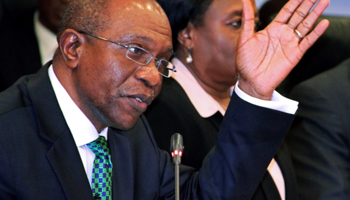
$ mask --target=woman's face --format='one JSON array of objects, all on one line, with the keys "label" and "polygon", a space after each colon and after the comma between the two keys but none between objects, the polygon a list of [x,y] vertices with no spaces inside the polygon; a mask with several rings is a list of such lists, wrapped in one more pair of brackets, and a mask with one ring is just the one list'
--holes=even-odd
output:
[{"label": "woman's face", "polygon": [[[193,28],[193,33],[192,37],[193,41],[192,51],[193,61],[193,66],[189,68],[199,81],[209,87],[216,90],[223,90],[235,84],[237,74],[235,61],[236,57],[237,43],[241,28],[242,13],[243,9],[241,0],[214,0],[204,15],[203,21],[203,25]],[[258,10],[254,0],[251,0],[255,11],[255,19],[258,23]]]}]

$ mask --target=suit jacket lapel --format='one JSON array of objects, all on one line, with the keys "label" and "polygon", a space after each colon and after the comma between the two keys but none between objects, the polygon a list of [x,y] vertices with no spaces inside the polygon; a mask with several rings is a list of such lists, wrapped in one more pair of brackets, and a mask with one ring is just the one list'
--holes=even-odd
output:
[{"label": "suit jacket lapel", "polygon": [[[108,143],[110,150],[113,164],[112,191],[113,200],[133,200],[134,182],[133,171],[135,170],[133,167],[133,163],[131,159],[131,151],[128,138],[124,135],[128,133],[122,131],[118,131],[114,129],[109,128],[108,135]],[[120,181],[122,180],[129,180],[127,181]]]},{"label": "suit jacket lapel", "polygon": [[68,199],[73,200],[86,200],[93,199],[91,188],[88,180],[79,154],[76,145],[72,136],[69,130],[66,130],[59,139],[55,141],[52,147],[46,155],[52,167],[56,173],[58,178],[65,193]]},{"label": "suit jacket lapel", "polygon": [[48,68],[51,63],[47,63],[28,83],[28,91],[36,111],[41,136],[52,143],[52,146],[46,155],[54,170],[68,199],[75,200],[86,200],[93,199],[91,189],[77,148],[73,138],[64,118],[59,106],[55,95],[48,76]]}]

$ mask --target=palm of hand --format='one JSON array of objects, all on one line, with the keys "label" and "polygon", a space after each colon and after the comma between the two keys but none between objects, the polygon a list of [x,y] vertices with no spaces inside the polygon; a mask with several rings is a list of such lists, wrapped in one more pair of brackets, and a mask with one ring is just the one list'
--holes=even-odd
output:
[{"label": "palm of hand", "polygon": [[[328,25],[327,21],[322,22],[311,32],[304,38],[298,38],[290,24],[294,18],[289,17],[294,13],[286,12],[288,10],[292,10],[300,9],[303,5],[299,6],[294,3],[299,0],[294,0],[294,2],[291,1],[285,5],[285,9],[282,10],[272,23],[267,26],[264,30],[254,33],[253,28],[253,17],[249,17],[251,11],[244,8],[244,19],[243,30],[240,37],[237,51],[236,64],[240,77],[240,88],[249,94],[256,97],[268,100],[272,95],[272,93],[277,86],[288,74],[300,60],[306,51],[318,38],[325,30]],[[328,4],[325,3],[315,9],[321,10],[317,16],[314,11],[309,17],[304,18],[298,23],[301,30],[307,34],[311,27],[304,29],[305,25],[311,24],[312,25],[327,6]],[[285,18],[291,18],[288,24]],[[244,0],[243,3],[248,3]],[[303,23],[299,23],[303,20]],[[293,9],[292,6],[296,7]]]}]

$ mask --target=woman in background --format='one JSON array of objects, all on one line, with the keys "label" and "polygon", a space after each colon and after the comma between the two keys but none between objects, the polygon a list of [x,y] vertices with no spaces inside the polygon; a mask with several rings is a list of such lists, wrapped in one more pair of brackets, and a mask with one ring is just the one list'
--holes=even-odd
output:
[{"label": "woman in background", "polygon": [[[242,0],[158,0],[168,16],[172,30],[175,55],[171,62],[176,66],[177,73],[174,73],[171,79],[164,79],[161,93],[148,109],[146,115],[158,144],[161,149],[170,150],[170,141],[171,135],[178,132],[183,135],[185,148],[182,159],[182,163],[199,169],[205,156],[214,146],[219,129],[230,100],[231,92],[238,79],[238,74],[235,61],[238,38],[241,30],[242,9]],[[283,144],[276,156],[271,162],[265,174],[252,199],[258,200],[262,199],[273,200],[279,199],[286,200],[297,200],[296,183],[289,155],[288,149]],[[255,11],[255,22],[259,24],[258,12],[254,0],[252,1]]]}]

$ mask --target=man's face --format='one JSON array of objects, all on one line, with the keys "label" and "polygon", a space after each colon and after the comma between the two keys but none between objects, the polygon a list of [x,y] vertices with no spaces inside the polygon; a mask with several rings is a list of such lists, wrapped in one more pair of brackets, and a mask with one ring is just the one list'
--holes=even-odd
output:
[{"label": "man's face", "polygon": [[[134,125],[141,114],[146,110],[147,106],[159,92],[161,87],[162,77],[156,68],[154,58],[148,65],[141,65],[131,60],[126,57],[127,48],[105,41],[85,35],[86,40],[80,60],[75,72],[75,80],[77,92],[82,103],[80,107],[83,111],[98,129],[103,128],[107,126],[125,130],[130,128]],[[108,9],[111,21],[108,26],[107,30],[99,32],[94,34],[125,45],[137,45],[147,50],[152,53],[154,57],[169,59],[172,54],[171,32],[169,23],[164,13],[155,1],[145,1],[138,0],[134,1],[113,1]]]},{"label": "man's face", "polygon": [[65,9],[70,1],[71,0],[39,0],[39,19],[41,23],[51,31],[56,34],[58,31],[61,19],[62,19],[64,12]]}]

